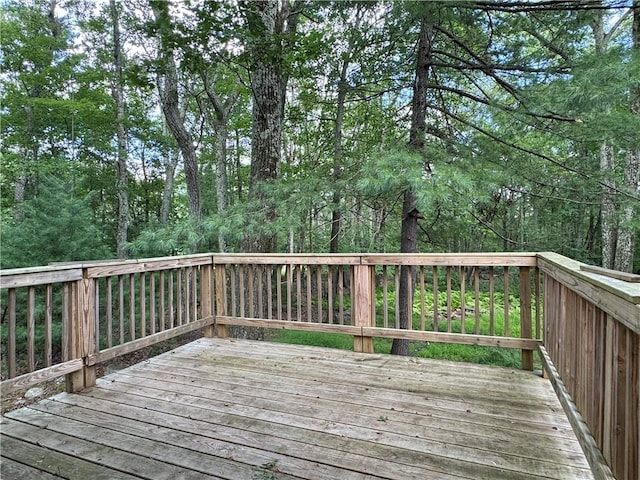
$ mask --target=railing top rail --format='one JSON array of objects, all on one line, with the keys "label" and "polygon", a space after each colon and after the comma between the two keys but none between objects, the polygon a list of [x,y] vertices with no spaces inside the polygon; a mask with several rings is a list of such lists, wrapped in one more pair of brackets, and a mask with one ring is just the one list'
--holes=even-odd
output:
[{"label": "railing top rail", "polygon": [[198,254],[185,256],[165,257],[151,258],[100,263],[86,264],[82,265],[86,268],[88,278],[95,278],[143,272],[163,270],[201,265],[208,265],[212,264],[212,254]]},{"label": "railing top rail", "polygon": [[432,253],[398,254],[365,254],[361,255],[362,263],[371,265],[382,264],[397,264],[435,266],[537,266],[537,257],[535,253]]},{"label": "railing top rail", "polygon": [[567,286],[597,306],[611,315],[636,333],[640,333],[640,283],[629,282],[598,273],[581,269],[585,264],[552,252],[538,253],[539,265],[541,270]]},{"label": "railing top rail", "polygon": [[34,267],[0,270],[0,288],[15,288],[42,285],[53,283],[77,281],[83,277],[83,269],[76,266],[66,265],[62,266]]},{"label": "railing top rail", "polygon": [[249,254],[235,253],[233,254],[213,254],[213,262],[219,264],[313,264],[332,265],[379,265],[392,264],[454,266],[537,266],[537,258],[535,253],[440,253],[388,254],[382,253],[378,254],[364,253],[334,254],[321,253],[309,254]]}]

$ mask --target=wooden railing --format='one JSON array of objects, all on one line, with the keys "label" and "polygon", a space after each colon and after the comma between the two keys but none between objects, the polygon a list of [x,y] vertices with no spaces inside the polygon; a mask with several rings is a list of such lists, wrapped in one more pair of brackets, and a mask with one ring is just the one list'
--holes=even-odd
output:
[{"label": "wooden railing", "polygon": [[[254,256],[236,255],[216,256],[216,324],[318,331],[350,334],[354,336],[354,349],[367,352],[373,351],[373,337],[404,338],[409,340],[509,347],[523,349],[522,367],[531,370],[533,366],[533,351],[538,347],[541,331],[541,308],[539,300],[539,277],[536,267],[537,260],[534,254],[458,254],[370,255],[268,255]],[[402,271],[415,286],[415,296],[409,317],[412,321],[408,329],[399,330],[400,307],[398,294]]]},{"label": "wooden railing", "polygon": [[[539,254],[538,264],[544,278],[544,345],[541,352],[557,392],[582,443],[597,478],[616,478],[620,480],[639,480],[640,473],[640,277],[592,268],[556,254]],[[608,467],[601,459],[602,455]]]},{"label": "wooden railing", "polygon": [[2,391],[24,388],[65,374],[67,391],[78,391],[95,383],[95,365],[114,358],[191,331],[203,328],[211,335],[211,326],[214,322],[213,312],[212,255],[196,255],[191,256],[112,262],[86,263],[1,271],[0,277],[2,320]]},{"label": "wooden railing", "polygon": [[[598,477],[622,480],[637,480],[639,459],[640,284],[583,270],[586,266],[554,254],[489,254],[349,255],[199,255],[138,260],[97,262],[0,271],[0,289],[2,341],[1,387],[4,393],[65,375],[67,391],[75,391],[94,385],[96,364],[196,329],[204,329],[205,336],[226,336],[228,326],[317,331],[353,335],[355,351],[372,352],[374,337],[516,348],[522,351],[522,369],[533,369],[534,351],[539,350],[544,369],[550,376]],[[403,274],[414,287],[414,304],[401,306],[397,294]],[[411,308],[409,329],[399,329],[400,308]]]}]

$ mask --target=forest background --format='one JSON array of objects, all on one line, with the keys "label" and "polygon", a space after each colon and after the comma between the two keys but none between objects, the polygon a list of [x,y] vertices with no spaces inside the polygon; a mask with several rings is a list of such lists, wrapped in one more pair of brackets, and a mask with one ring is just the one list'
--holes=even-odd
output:
[{"label": "forest background", "polygon": [[640,257],[635,246],[640,227],[640,0],[386,2],[286,0],[243,1],[49,0],[0,1],[1,226],[1,268],[43,265],[50,262],[173,255],[200,252],[384,252],[555,251],[579,260],[625,271],[640,272]]}]

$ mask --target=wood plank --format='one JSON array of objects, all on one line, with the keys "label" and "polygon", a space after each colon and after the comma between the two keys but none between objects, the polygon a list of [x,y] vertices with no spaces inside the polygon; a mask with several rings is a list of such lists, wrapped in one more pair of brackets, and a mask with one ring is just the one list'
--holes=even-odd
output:
[{"label": "wood plank", "polygon": [[[579,271],[579,262],[571,262],[568,266],[559,262],[557,258],[546,254],[540,258],[539,265],[541,270],[605,311],[636,333],[640,334],[640,284],[626,284],[620,281],[613,286],[613,279],[608,282],[601,281],[586,273]],[[565,259],[565,264],[569,259]]]},{"label": "wood plank", "polygon": [[[520,267],[519,272],[519,277],[520,289],[519,293],[520,299],[520,321],[521,337],[524,339],[531,339],[533,335],[531,300],[531,288],[530,267]],[[527,351],[523,349],[521,353],[521,368],[524,370],[533,370],[533,351]],[[508,291],[507,289],[504,296],[508,297]]]},{"label": "wood plank", "polygon": [[218,316],[214,318],[217,325],[234,325],[250,327],[256,327],[276,329],[289,330],[312,331],[330,333],[338,333],[361,336],[363,328],[354,326],[310,323],[300,321],[274,320],[239,317]]},{"label": "wood plank", "polygon": [[[445,473],[471,478],[517,479],[530,477],[531,468],[542,468],[541,475],[545,478],[589,478],[587,470],[566,466],[562,466],[544,461],[535,464],[520,457],[506,458],[501,455],[474,455],[470,458],[456,455],[456,449],[451,445],[439,443],[421,442],[419,434],[402,442],[390,434],[372,431],[362,438],[356,432],[348,434],[349,442],[340,441],[348,435],[337,425],[323,423],[325,427],[321,430],[315,430],[309,418],[301,424],[293,425],[294,420],[290,414],[285,422],[272,418],[260,418],[223,414],[225,428],[216,419],[217,415],[210,408],[182,405],[157,399],[144,401],[138,396],[118,392],[116,397],[97,390],[93,395],[105,399],[111,398],[116,401],[125,400],[130,407],[135,402],[148,418],[156,411],[194,421],[211,422],[217,426],[216,430],[219,434],[229,427],[245,430],[245,441],[251,436],[255,436],[252,445],[261,445],[265,448],[288,451],[293,449],[314,461],[330,462],[337,461],[348,455],[353,459],[350,468],[358,470],[363,461],[361,457],[373,457],[384,462],[376,462],[375,470],[378,475],[388,478],[396,478],[398,468],[409,478],[414,478],[418,474],[429,475],[429,471],[438,472],[438,479]],[[260,437],[268,435],[268,440]],[[353,426],[347,431],[354,431]]]},{"label": "wood plank", "polygon": [[[98,380],[97,385],[78,394],[62,394],[8,415],[18,420],[8,429],[2,426],[3,439],[25,437],[29,447],[52,449],[58,455],[71,455],[93,464],[147,478],[202,478],[203,471],[224,479],[245,480],[256,478],[387,480],[427,478],[505,480],[594,479],[549,382],[529,372],[497,367],[341,351],[314,347],[212,338],[204,338]],[[310,327],[341,326],[303,322]]]},{"label": "wood plank", "polygon": [[586,272],[592,273],[596,273],[608,277],[613,278],[627,282],[636,283],[640,283],[640,275],[636,275],[631,273],[614,270],[596,266],[588,265],[580,265],[580,270]]},{"label": "wood plank", "polygon": [[149,375],[119,375],[106,384],[105,388],[153,398],[172,400],[177,392],[185,404],[209,408],[224,414],[230,413],[251,416],[251,412],[258,408],[256,415],[288,414],[345,425],[346,430],[349,426],[368,428],[413,437],[418,430],[422,439],[462,446],[474,446],[480,449],[532,458],[555,458],[559,451],[573,454],[568,456],[577,465],[585,465],[581,449],[577,442],[563,442],[563,436],[559,435],[550,440],[547,434],[541,428],[539,432],[528,432],[520,430],[520,422],[515,422],[506,429],[492,424],[488,418],[485,422],[468,422],[466,416],[447,414],[431,408],[423,415],[397,410],[384,405],[363,407],[360,403],[308,395],[303,391],[290,391],[262,389],[257,394],[255,388],[223,379],[220,383],[195,386],[191,381],[194,377],[177,375],[169,382],[165,382],[166,376],[149,371]]},{"label": "wood plank", "polygon": [[214,254],[213,259],[216,264],[275,264],[292,266],[301,265],[356,265],[361,263],[361,258],[359,255],[347,254],[323,254],[319,253],[301,254],[245,254],[247,253],[235,254],[226,253],[224,254]]},{"label": "wood plank", "polygon": [[88,278],[95,278],[120,275],[125,275],[151,271],[170,270],[201,265],[213,264],[212,257],[210,254],[196,254],[192,255],[169,257],[163,257],[144,259],[122,260],[118,260],[95,263],[88,262],[81,264],[86,270]]},{"label": "wood plank", "polygon": [[[0,464],[0,472],[2,472],[2,478],[24,478],[25,469],[19,469],[20,476],[5,476],[4,465],[7,459],[11,462],[20,464],[38,474],[31,478],[41,479],[54,478],[60,479],[59,475],[64,471],[64,478],[71,480],[132,480],[141,478],[81,459],[75,456],[75,452],[68,454],[59,452],[50,448],[25,442],[11,437],[3,432],[2,445],[2,460]],[[1,424],[9,426],[13,425],[12,421],[3,419]]]},{"label": "wood plank", "polygon": [[[158,465],[162,465],[164,469],[173,470],[178,479],[186,475],[192,478],[218,478],[223,479],[250,478],[255,471],[251,466],[229,459],[203,452],[197,452],[179,445],[172,445],[164,439],[148,439],[149,435],[143,432],[127,433],[115,428],[113,424],[118,419],[113,419],[107,427],[96,425],[90,411],[85,411],[81,421],[73,418],[52,414],[46,411],[27,408],[10,413],[10,418],[73,438],[91,442],[96,445],[131,453],[140,459],[138,463],[148,463],[149,472],[144,475],[156,478]],[[289,480],[291,476],[278,474],[275,478]]]},{"label": "wood plank", "polygon": [[[172,459],[162,455],[165,447],[161,445],[155,445],[156,451],[150,451],[140,452],[134,439],[126,443],[121,443],[119,448],[99,443],[105,438],[92,434],[90,426],[84,426],[80,423],[77,430],[70,435],[54,431],[47,427],[48,423],[42,422],[39,426],[13,420],[13,416],[23,418],[34,411],[26,408],[10,413],[3,426],[3,441],[7,437],[26,439],[31,443],[67,455],[76,456],[96,464],[92,466],[100,471],[100,466],[115,470],[146,479],[171,480],[178,478],[189,480],[195,480],[205,478],[222,478],[208,475],[204,472],[191,470],[169,463],[180,459]],[[89,471],[85,471],[85,478],[95,478]],[[82,435],[85,430],[84,435],[90,439],[82,438],[76,435]],[[65,465],[59,465],[60,470],[64,469]],[[55,425],[60,424],[56,420]],[[111,478],[107,476],[102,478]]]},{"label": "wood plank", "polygon": [[[352,480],[364,480],[368,478],[379,478],[352,471],[347,471],[328,465],[310,461],[289,455],[238,444],[208,433],[210,427],[203,429],[195,428],[188,422],[182,423],[174,419],[168,422],[159,417],[156,424],[153,416],[140,421],[136,411],[129,410],[125,405],[77,396],[58,396],[53,400],[34,407],[41,411],[73,419],[80,419],[84,422],[100,427],[115,429],[121,432],[176,446],[180,446],[196,452],[221,458],[223,463],[232,451],[234,461],[253,466],[253,477],[258,476],[261,466],[275,464],[279,473],[283,474],[280,478],[295,478],[311,478],[319,480],[333,480],[338,478]],[[99,407],[108,408],[108,413]]]},{"label": "wood plank", "polygon": [[60,363],[12,378],[0,382],[0,390],[5,394],[18,390],[24,389],[37,384],[57,378],[61,376],[82,370],[84,364],[83,359],[75,359]]},{"label": "wood plank", "polygon": [[[391,390],[401,398],[412,400],[423,400],[425,395],[433,399],[447,400],[454,404],[476,404],[493,412],[493,408],[490,403],[500,401],[503,408],[514,410],[511,414],[522,414],[529,419],[533,411],[550,418],[554,416],[546,404],[540,404],[541,398],[539,389],[522,387],[518,389],[521,395],[507,398],[503,398],[509,391],[509,383],[504,384],[502,392],[498,383],[492,381],[492,388],[488,387],[486,381],[474,382],[471,377],[465,379],[464,386],[454,381],[448,383],[440,372],[433,378],[428,374],[414,376],[413,380],[394,371],[369,371],[359,365],[345,371],[345,377],[350,377],[354,386],[371,389],[381,384],[383,390]],[[255,378],[251,371],[257,360],[251,359],[243,360],[236,358],[207,356],[208,363],[215,360],[216,366],[198,362],[198,368],[213,374],[218,365],[225,365],[233,372],[246,378]],[[297,382],[305,382],[305,372],[286,363],[263,360],[261,371],[279,379],[293,379]],[[336,389],[343,390],[351,384],[336,379],[333,370],[341,369],[335,365],[331,368],[324,363],[323,373],[313,377],[315,381],[321,381],[326,385]],[[193,367],[175,366],[176,372],[191,375],[195,374]],[[163,364],[159,362],[152,368],[162,368],[166,374],[173,358],[163,368],[159,366]],[[555,399],[550,391],[545,401],[549,402]]]},{"label": "wood plank", "polygon": [[0,478],[9,479],[32,480],[47,480],[60,479],[59,475],[53,475],[52,473],[48,473],[39,469],[13,460],[3,456],[0,460]]},{"label": "wood plank", "polygon": [[215,317],[211,316],[196,321],[149,335],[124,344],[109,348],[93,354],[88,355],[86,361],[88,366],[107,361],[115,358],[175,337],[193,331],[215,324]]},{"label": "wood plank", "polygon": [[77,281],[83,278],[83,272],[81,268],[61,267],[37,267],[31,268],[10,269],[0,270],[0,288],[4,289],[8,289],[56,283],[71,282]]},{"label": "wood plank", "polygon": [[535,253],[439,253],[431,254],[427,253],[421,254],[383,254],[366,254],[361,256],[361,263],[365,265],[408,265],[417,266],[421,265],[430,266],[447,266],[451,267],[468,266],[537,266],[537,258]]},{"label": "wood plank", "polygon": [[540,347],[541,357],[550,379],[553,386],[581,445],[585,453],[586,457],[597,480],[616,480],[604,457],[597,445],[587,426],[584,422],[572,399],[562,381],[555,366],[544,347]]}]

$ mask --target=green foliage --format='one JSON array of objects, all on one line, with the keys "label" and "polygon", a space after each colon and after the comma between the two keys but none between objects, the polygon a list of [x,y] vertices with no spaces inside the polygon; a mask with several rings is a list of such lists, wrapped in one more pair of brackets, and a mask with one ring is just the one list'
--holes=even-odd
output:
[{"label": "green foliage", "polygon": [[90,206],[91,196],[80,198],[76,196],[73,187],[51,176],[44,176],[39,182],[37,195],[23,204],[24,218],[18,221],[4,217],[2,221],[2,241],[0,245],[0,259],[2,268],[10,268],[43,265],[53,262],[75,261],[110,258],[112,254],[109,249],[105,238],[96,224]]}]

